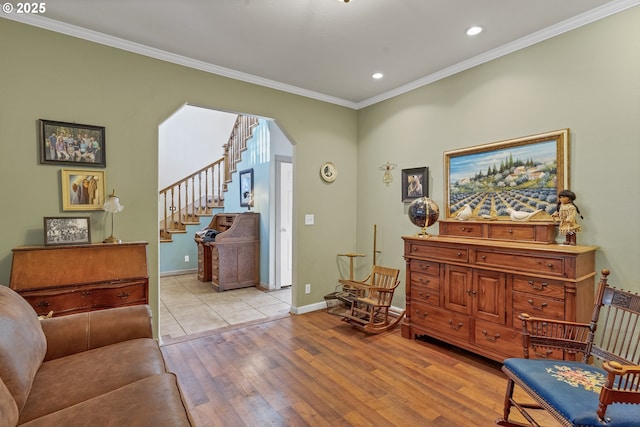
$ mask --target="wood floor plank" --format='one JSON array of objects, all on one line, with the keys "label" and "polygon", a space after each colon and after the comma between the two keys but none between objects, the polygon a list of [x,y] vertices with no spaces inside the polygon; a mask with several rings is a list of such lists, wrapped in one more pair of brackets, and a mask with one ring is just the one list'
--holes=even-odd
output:
[{"label": "wood floor plank", "polygon": [[[438,342],[419,342],[402,338],[399,329],[377,335],[366,335],[324,311],[318,311],[238,327],[208,334],[199,334],[197,338],[167,344],[161,347],[169,369],[176,373],[198,426],[206,427],[281,426],[319,427],[379,426],[490,427],[501,414],[506,380],[500,370],[500,364]],[[555,426],[554,422],[542,417],[545,426]]]}]

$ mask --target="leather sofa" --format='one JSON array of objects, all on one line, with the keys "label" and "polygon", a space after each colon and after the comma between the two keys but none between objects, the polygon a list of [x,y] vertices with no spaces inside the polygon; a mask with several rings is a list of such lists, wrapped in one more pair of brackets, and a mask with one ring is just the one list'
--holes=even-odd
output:
[{"label": "leather sofa", "polygon": [[141,305],[109,309],[39,320],[33,308],[19,295],[7,287],[0,285],[0,427],[22,426],[26,427],[49,426],[133,426],[174,427],[194,425],[174,374],[167,371],[158,343],[152,337],[151,314],[149,306]]}]

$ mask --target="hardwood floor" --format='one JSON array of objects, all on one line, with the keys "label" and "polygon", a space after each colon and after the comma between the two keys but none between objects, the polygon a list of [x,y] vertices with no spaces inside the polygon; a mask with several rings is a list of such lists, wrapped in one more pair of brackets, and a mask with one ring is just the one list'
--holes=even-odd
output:
[{"label": "hardwood floor", "polygon": [[[399,329],[379,335],[368,336],[344,323],[338,317],[321,310],[217,332],[190,340],[161,346],[169,368],[176,373],[198,426],[332,426],[492,426],[501,413],[506,381],[500,370],[500,364],[443,344],[418,342],[401,338]],[[542,417],[545,427],[558,425]]]}]

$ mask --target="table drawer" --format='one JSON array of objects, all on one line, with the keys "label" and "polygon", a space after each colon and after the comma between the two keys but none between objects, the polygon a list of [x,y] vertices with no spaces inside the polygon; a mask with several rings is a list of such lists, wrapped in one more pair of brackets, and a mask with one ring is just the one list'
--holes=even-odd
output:
[{"label": "table drawer", "polygon": [[513,290],[515,291],[529,293],[535,295],[559,299],[564,299],[565,295],[564,283],[536,278],[521,276],[514,276],[513,283]]},{"label": "table drawer", "polygon": [[412,259],[410,262],[410,272],[418,272],[435,276],[439,276],[440,272],[440,264],[436,262],[427,261]]},{"label": "table drawer", "polygon": [[518,292],[513,292],[513,307],[514,325],[520,326],[521,322],[517,317],[522,313],[526,313],[532,316],[560,320],[564,320],[565,316],[564,301],[541,297],[526,293]]},{"label": "table drawer", "polygon": [[411,282],[411,302],[416,301],[426,303],[432,305],[439,306],[439,287],[427,286]]},{"label": "table drawer", "polygon": [[475,344],[479,346],[507,356],[516,357],[523,357],[522,333],[516,329],[481,320],[475,320],[474,339]]},{"label": "table drawer", "polygon": [[528,271],[557,276],[562,276],[565,274],[564,265],[564,259],[561,257],[551,257],[523,255],[511,253],[506,253],[487,251],[477,251],[476,256],[476,265],[503,268],[517,269],[521,271]]},{"label": "table drawer", "polygon": [[126,284],[112,285],[104,288],[94,289],[90,291],[93,296],[93,303],[95,308],[107,308],[121,306],[125,305],[140,304],[146,303],[147,299],[145,282],[131,282]]},{"label": "table drawer", "polygon": [[22,297],[33,307],[38,315],[45,315],[52,311],[54,316],[79,312],[88,311],[93,306],[93,300],[90,292],[85,291],[81,291],[77,289],[57,290],[40,291],[21,293]]},{"label": "table drawer", "polygon": [[466,263],[469,261],[468,248],[440,246],[432,246],[416,244],[410,244],[410,255],[413,256],[432,258],[445,261],[457,261]]},{"label": "table drawer", "polygon": [[491,224],[488,229],[488,236],[489,238],[505,240],[512,240],[533,241],[535,238],[534,228],[530,225],[506,224]]}]

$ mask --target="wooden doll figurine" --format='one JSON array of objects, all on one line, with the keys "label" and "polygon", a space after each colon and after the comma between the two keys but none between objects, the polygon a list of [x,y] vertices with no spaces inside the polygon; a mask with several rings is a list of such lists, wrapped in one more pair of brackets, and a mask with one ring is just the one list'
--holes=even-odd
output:
[{"label": "wooden doll figurine", "polygon": [[583,218],[574,202],[576,194],[569,190],[562,190],[558,195],[558,207],[556,212],[552,216],[559,219],[559,229],[560,233],[565,235],[565,240],[564,245],[576,245],[576,234],[582,230],[576,219],[577,215]]}]

